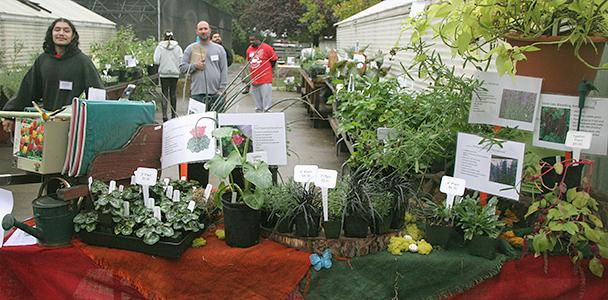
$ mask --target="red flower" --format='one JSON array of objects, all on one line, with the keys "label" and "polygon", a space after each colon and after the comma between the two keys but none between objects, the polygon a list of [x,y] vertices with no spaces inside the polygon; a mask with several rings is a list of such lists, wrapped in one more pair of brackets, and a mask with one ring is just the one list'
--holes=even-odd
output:
[{"label": "red flower", "polygon": [[241,135],[237,134],[236,134],[232,136],[232,140],[233,142],[236,146],[240,146],[242,143],[244,139]]},{"label": "red flower", "polygon": [[190,132],[193,136],[193,137],[198,138],[202,138],[205,134],[206,127],[204,126],[201,126],[193,128]]}]

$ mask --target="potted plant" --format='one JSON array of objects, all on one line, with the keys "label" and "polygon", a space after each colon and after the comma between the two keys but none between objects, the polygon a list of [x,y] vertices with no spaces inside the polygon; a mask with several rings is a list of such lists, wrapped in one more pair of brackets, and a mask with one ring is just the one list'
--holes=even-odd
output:
[{"label": "potted plant", "polygon": [[496,213],[496,209],[498,201],[496,197],[492,197],[485,206],[481,205],[476,192],[473,196],[467,195],[461,202],[454,206],[454,213],[456,217],[458,226],[460,226],[464,232],[464,238],[466,242],[467,251],[472,255],[484,257],[488,259],[494,259],[497,246],[497,238],[501,232],[504,224]]},{"label": "potted plant", "polygon": [[600,259],[608,257],[608,235],[598,214],[598,202],[586,192],[571,188],[564,194],[557,189],[533,201],[529,207],[526,217],[533,216],[535,220],[534,231],[529,237],[532,242],[532,248],[536,256],[553,252],[561,254],[567,253],[575,265],[581,264],[584,258],[591,258],[588,263],[589,270],[597,277],[602,277],[604,268]]},{"label": "potted plant", "polygon": [[371,205],[372,223],[371,230],[373,234],[384,234],[390,230],[391,218],[391,213],[392,205],[394,201],[394,197],[393,193],[389,192],[376,192],[371,195],[370,200]]},{"label": "potted plant", "polygon": [[368,236],[369,220],[371,216],[370,197],[370,192],[378,189],[373,185],[378,182],[373,180],[375,173],[368,169],[360,167],[353,172],[350,176],[351,180],[351,190],[346,199],[344,211],[344,223],[343,221],[344,236],[349,237],[357,237],[359,238]]},{"label": "potted plant", "polygon": [[[500,74],[507,73],[546,78],[543,82],[543,92],[571,94],[578,95],[577,88],[578,82],[583,79],[593,80],[602,54],[604,37],[608,36],[608,3],[604,1],[547,1],[525,0],[518,1],[486,0],[461,1],[455,0],[444,0],[429,6],[422,14],[408,20],[409,28],[413,29],[411,40],[412,44],[420,45],[425,44],[423,37],[429,29],[435,38],[439,38],[465,60],[465,64],[471,63],[479,68],[487,69],[489,63],[494,56],[496,68]],[[549,78],[553,75],[563,75],[564,78]],[[426,55],[423,51],[418,55]]]},{"label": "potted plant", "polygon": [[295,232],[296,236],[305,237],[316,237],[319,233],[320,220],[322,209],[321,198],[321,194],[319,189],[311,183],[304,185],[291,181],[288,185],[291,194],[295,202],[295,206],[291,213],[293,217],[295,228]]},{"label": "potted plant", "polygon": [[274,185],[261,191],[264,198],[264,203],[262,223],[266,222],[266,228],[274,228],[279,233],[292,233],[292,212],[296,205],[294,198],[290,191],[289,185],[290,183],[286,184]]},{"label": "potted plant", "polygon": [[344,214],[345,203],[351,189],[350,176],[343,176],[337,183],[335,188],[329,190],[328,197],[328,221],[323,221],[323,227],[326,239],[338,239],[340,236],[342,228],[342,222]]},{"label": "potted plant", "polygon": [[[229,138],[232,148],[226,157],[217,154],[205,164],[205,168],[222,180],[214,197],[217,206],[223,208],[226,242],[229,246],[246,248],[258,243],[260,224],[260,214],[259,210],[263,204],[263,198],[259,190],[272,186],[272,176],[267,164],[261,161],[251,162],[246,159],[246,153],[245,149],[249,149],[250,138],[242,134],[240,130],[232,127],[221,127],[213,131],[213,135],[222,143],[222,139]],[[240,164],[243,171],[243,184],[237,184],[231,173]]]},{"label": "potted plant", "polygon": [[454,216],[451,208],[445,206],[444,202],[437,203],[432,198],[428,197],[421,201],[421,205],[416,207],[416,215],[426,223],[425,234],[425,239],[434,246],[438,246],[441,248],[446,249],[451,238],[455,232],[453,228],[454,222]]}]

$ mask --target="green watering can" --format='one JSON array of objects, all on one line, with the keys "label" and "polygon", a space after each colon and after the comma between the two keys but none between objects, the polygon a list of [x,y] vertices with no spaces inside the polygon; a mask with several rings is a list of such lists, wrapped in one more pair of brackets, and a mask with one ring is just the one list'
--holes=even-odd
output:
[{"label": "green watering can", "polygon": [[58,177],[54,177],[47,180],[39,189],[38,198],[32,201],[33,212],[36,225],[35,228],[18,221],[10,214],[4,216],[2,220],[2,227],[6,230],[10,230],[13,226],[19,228],[37,238],[41,247],[51,248],[68,246],[74,233],[73,219],[77,212],[76,206],[69,202],[54,198],[54,194],[42,196],[42,194],[51,180],[59,180],[67,187],[71,186],[65,179]]}]

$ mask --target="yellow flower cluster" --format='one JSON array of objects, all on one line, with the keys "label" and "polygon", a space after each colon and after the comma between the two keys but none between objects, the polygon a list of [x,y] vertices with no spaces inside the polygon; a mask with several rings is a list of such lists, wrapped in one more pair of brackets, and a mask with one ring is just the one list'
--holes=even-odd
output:
[{"label": "yellow flower cluster", "polygon": [[411,236],[413,240],[419,240],[423,238],[423,232],[415,225],[417,224],[408,224],[405,229],[405,232],[406,234]]},{"label": "yellow flower cluster", "polygon": [[206,243],[207,243],[205,239],[201,237],[194,239],[192,243],[192,247],[194,248],[198,248],[206,245]]},{"label": "yellow flower cluster", "polygon": [[395,236],[390,238],[388,249],[389,252],[394,255],[402,255],[402,252],[412,251],[409,245],[417,245],[411,248],[417,249],[417,253],[425,255],[429,254],[432,250],[432,246],[427,242],[423,239],[417,242],[413,239],[409,239],[405,237],[399,236]]},{"label": "yellow flower cluster", "polygon": [[225,231],[220,229],[219,229],[215,231],[215,235],[216,235],[218,239],[223,240],[225,237]]}]

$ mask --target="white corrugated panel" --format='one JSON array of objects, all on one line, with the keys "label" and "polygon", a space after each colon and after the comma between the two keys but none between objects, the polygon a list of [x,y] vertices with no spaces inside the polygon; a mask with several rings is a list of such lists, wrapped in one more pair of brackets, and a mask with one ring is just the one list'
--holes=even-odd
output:
[{"label": "white corrugated panel", "polygon": [[[400,6],[392,6],[390,10],[372,10],[376,12],[371,14],[362,12],[359,18],[354,18],[356,15],[337,24],[337,48],[342,49],[354,47],[358,44],[361,47],[368,45],[367,53],[374,53],[379,50],[386,54],[395,46],[405,46],[409,41],[411,30],[400,32],[404,26],[403,23],[409,15],[412,0],[402,0]],[[463,69],[463,60],[458,57],[452,57],[451,49],[443,44],[439,41],[435,40],[434,50],[438,52],[447,66],[455,68],[456,73],[460,74],[464,73],[472,75],[476,70],[470,65]],[[391,66],[390,76],[398,76],[403,74],[401,64],[407,67],[412,63],[414,56],[413,52],[400,51],[393,57],[386,55],[385,64]],[[412,87],[416,89],[424,89],[427,85],[425,82],[418,80],[412,83]],[[495,70],[493,63],[490,67],[490,71]],[[430,42],[430,36],[426,36],[425,39]],[[399,40],[400,33],[402,38]],[[387,1],[383,1],[379,5]]]},{"label": "white corrugated panel", "polygon": [[16,0],[2,0],[0,3],[0,19],[22,18],[37,19],[44,18],[53,20],[60,17],[68,19],[76,24],[94,24],[103,27],[114,27],[115,23],[95,13],[73,1],[67,0],[37,0],[32,2],[38,3],[43,8],[51,12],[50,13],[44,10],[37,10],[22,3]]},{"label": "white corrugated panel", "polygon": [[40,5],[52,12],[38,11],[15,0],[0,0],[0,51],[5,51],[5,60],[13,61],[15,50],[15,45],[23,47],[14,60],[16,64],[27,64],[31,62],[33,57],[42,52],[42,44],[49,25],[58,17],[65,17],[73,22],[80,36],[80,49],[85,53],[89,54],[89,49],[92,44],[104,41],[112,37],[115,32],[115,24],[72,1],[66,0],[36,0]]}]

